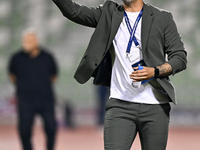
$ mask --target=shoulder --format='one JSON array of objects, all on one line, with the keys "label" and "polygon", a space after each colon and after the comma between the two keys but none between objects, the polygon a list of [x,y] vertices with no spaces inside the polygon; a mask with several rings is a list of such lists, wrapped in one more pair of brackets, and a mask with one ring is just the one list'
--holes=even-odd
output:
[{"label": "shoulder", "polygon": [[16,53],[15,51],[11,56],[11,59],[17,59],[22,57],[24,53],[23,52],[21,48],[20,51],[19,49]]},{"label": "shoulder", "polygon": [[42,47],[40,47],[41,54],[45,56],[50,57],[52,56],[52,54],[49,49]]},{"label": "shoulder", "polygon": [[171,12],[164,9],[159,8],[150,4],[146,4],[146,8],[147,6],[150,11],[151,9],[151,13],[155,21],[159,23],[159,25],[167,26],[167,23],[168,25],[170,21],[173,20],[173,16],[172,16]]},{"label": "shoulder", "polygon": [[154,15],[164,16],[172,14],[171,13],[171,12],[167,10],[160,8],[150,4],[146,4],[146,6],[148,6],[150,8]]},{"label": "shoulder", "polygon": [[114,9],[118,7],[119,6],[120,6],[118,3],[113,0],[107,0],[103,3],[102,8],[112,9],[113,8]]},{"label": "shoulder", "polygon": [[115,6],[119,4],[115,1],[113,0],[105,0],[103,5],[115,5]]},{"label": "shoulder", "polygon": [[42,56],[48,59],[53,59],[53,54],[50,50],[46,49],[48,48],[40,47],[40,49]]},{"label": "shoulder", "polygon": [[116,2],[112,0],[106,0],[103,4],[102,6],[101,4],[101,8],[100,6],[102,13],[102,17],[103,15],[103,14],[110,17],[114,11],[122,11],[123,9],[123,5],[120,5]]}]

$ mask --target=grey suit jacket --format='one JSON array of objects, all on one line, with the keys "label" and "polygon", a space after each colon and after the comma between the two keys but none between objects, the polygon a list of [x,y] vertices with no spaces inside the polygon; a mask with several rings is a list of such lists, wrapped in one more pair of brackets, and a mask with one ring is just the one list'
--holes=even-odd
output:
[{"label": "grey suit jacket", "polygon": [[[98,7],[87,7],[76,3],[69,0],[54,0],[55,3],[59,8],[64,16],[73,21],[79,24],[84,25],[90,27],[96,28],[90,40],[89,44],[85,53],[82,59],[74,76],[77,81],[82,84],[88,81],[92,76],[94,72],[102,61],[106,55],[108,51],[113,49],[113,40],[123,19],[124,10],[123,5],[118,5],[116,2],[108,0]],[[167,57],[167,61],[172,67],[173,71],[173,75],[185,69],[186,69],[186,62],[187,64],[186,55],[187,55],[182,42],[176,26],[173,20],[171,13],[157,8],[148,4],[144,4],[144,9],[142,21],[142,28],[141,33],[142,47],[143,57],[145,62],[148,67],[152,67],[164,64],[166,61],[166,55]],[[168,94],[170,100],[176,103],[175,90],[168,77],[164,77],[162,78],[158,78],[152,85],[159,90],[167,94]]]}]

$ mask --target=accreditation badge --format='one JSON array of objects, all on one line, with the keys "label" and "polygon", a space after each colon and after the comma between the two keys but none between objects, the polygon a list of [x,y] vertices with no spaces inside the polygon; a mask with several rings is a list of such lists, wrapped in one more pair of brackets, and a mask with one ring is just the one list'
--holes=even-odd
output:
[{"label": "accreditation badge", "polygon": [[140,54],[138,53],[140,53],[137,49],[135,52],[134,50],[131,54],[127,54],[127,56],[130,62],[132,63],[139,59]]}]

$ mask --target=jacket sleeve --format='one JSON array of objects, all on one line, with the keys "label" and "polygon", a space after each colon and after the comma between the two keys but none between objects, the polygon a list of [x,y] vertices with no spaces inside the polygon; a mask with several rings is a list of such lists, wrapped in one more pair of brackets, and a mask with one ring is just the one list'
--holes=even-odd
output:
[{"label": "jacket sleeve", "polygon": [[168,57],[168,62],[172,67],[172,74],[174,75],[179,72],[186,69],[187,59],[186,60],[187,53],[185,50],[185,49],[181,40],[181,38],[177,30],[177,29],[176,25],[174,21],[171,13],[169,13],[165,21],[165,30],[164,34],[165,46],[165,51]]},{"label": "jacket sleeve", "polygon": [[72,21],[76,23],[90,27],[94,27],[95,28],[97,26],[99,19],[101,15],[101,10],[102,6],[96,7],[89,7],[77,4],[77,3],[71,1],[73,0],[53,0],[53,1],[58,7],[61,11],[64,16]]}]

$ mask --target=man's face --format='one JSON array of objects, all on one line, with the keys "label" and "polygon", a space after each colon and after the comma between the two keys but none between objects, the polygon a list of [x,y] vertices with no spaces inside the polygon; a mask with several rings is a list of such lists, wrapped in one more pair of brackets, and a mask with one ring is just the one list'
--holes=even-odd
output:
[{"label": "man's face", "polygon": [[129,5],[134,1],[132,0],[122,0],[124,4]]},{"label": "man's face", "polygon": [[25,52],[29,53],[36,49],[37,47],[38,49],[38,40],[35,34],[31,33],[24,35],[22,39],[22,46]]}]

